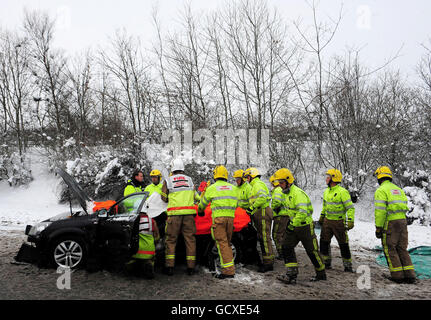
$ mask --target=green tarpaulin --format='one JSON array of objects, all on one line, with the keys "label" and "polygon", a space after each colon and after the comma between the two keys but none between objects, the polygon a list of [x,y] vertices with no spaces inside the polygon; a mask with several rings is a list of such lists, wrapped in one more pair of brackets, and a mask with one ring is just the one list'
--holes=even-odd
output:
[{"label": "green tarpaulin", "polygon": [[[421,246],[417,247],[408,250],[416,273],[417,278],[422,279],[431,279],[431,246]],[[378,264],[387,267],[387,262],[385,257],[382,252],[376,259]],[[382,247],[375,249],[382,251]]]}]

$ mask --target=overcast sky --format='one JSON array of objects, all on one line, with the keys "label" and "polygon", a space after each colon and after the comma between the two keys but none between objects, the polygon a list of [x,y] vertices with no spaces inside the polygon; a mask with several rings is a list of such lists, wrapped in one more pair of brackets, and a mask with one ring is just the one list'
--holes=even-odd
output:
[{"label": "overcast sky", "polygon": [[[326,19],[326,15],[336,17],[342,4],[343,6],[343,18],[337,34],[328,50],[328,54],[343,53],[346,47],[362,48],[361,55],[364,62],[371,67],[376,67],[381,65],[402,47],[401,56],[392,64],[392,68],[400,70],[414,80],[414,69],[425,50],[420,46],[431,38],[431,24],[430,20],[431,0],[414,0],[410,1],[400,0],[320,0],[319,10],[321,19]],[[184,7],[184,0],[46,0],[0,0],[0,26],[11,29],[21,27],[24,8],[45,10],[57,18],[56,45],[65,49],[68,54],[73,54],[84,50],[89,47],[106,44],[108,37],[113,35],[116,29],[124,27],[130,34],[140,36],[144,43],[153,39],[155,33],[151,21],[151,14],[153,6],[157,5],[164,29],[172,28],[175,24],[174,19],[178,18],[178,12]],[[275,7],[287,22],[302,17],[304,25],[311,22],[311,11],[304,0],[268,0],[269,6]],[[195,11],[204,12],[218,8],[229,0],[195,1],[190,2]]]}]

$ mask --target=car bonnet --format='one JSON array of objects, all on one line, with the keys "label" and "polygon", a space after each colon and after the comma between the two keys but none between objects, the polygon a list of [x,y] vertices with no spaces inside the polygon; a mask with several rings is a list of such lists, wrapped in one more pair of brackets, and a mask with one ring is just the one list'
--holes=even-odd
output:
[{"label": "car bonnet", "polygon": [[57,167],[56,172],[56,173],[60,175],[71,191],[75,195],[84,211],[88,214],[87,207],[87,201],[92,201],[89,197],[79,185],[73,177],[72,177],[66,172],[62,169]]}]

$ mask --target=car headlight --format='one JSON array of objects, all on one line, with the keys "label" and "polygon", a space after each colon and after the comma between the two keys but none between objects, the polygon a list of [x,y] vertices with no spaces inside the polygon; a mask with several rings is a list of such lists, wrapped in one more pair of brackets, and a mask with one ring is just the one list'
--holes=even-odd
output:
[{"label": "car headlight", "polygon": [[49,226],[52,222],[41,222],[32,227],[29,232],[29,236],[36,236],[38,235]]}]

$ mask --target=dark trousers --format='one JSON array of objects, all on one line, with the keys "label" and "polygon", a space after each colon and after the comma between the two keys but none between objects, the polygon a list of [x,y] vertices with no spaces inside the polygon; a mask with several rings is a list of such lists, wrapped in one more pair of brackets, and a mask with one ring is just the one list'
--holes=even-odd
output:
[{"label": "dark trousers", "polygon": [[314,228],[312,224],[308,224],[300,227],[295,227],[293,231],[286,231],[282,248],[285,264],[287,268],[287,274],[292,275],[296,275],[298,272],[298,265],[296,256],[295,252],[295,248],[300,241],[305,249],[307,254],[315,268],[316,272],[324,272],[325,266],[320,255],[316,236],[314,232]]}]

